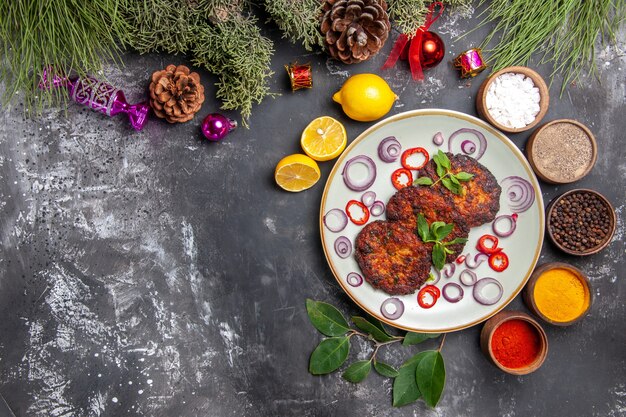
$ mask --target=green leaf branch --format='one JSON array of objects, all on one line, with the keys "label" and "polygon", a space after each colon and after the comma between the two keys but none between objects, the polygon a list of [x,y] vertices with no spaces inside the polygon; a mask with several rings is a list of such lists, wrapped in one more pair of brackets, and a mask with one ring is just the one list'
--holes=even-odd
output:
[{"label": "green leaf branch", "polygon": [[424,216],[420,213],[417,220],[417,226],[418,234],[424,243],[433,243],[432,258],[433,265],[437,270],[441,270],[445,266],[446,255],[454,252],[447,247],[451,245],[465,243],[468,238],[456,238],[446,242],[442,242],[452,231],[454,227],[453,223],[446,224],[445,222],[436,221],[431,223],[430,227]]},{"label": "green leaf branch", "polygon": [[372,317],[353,316],[351,320],[356,328],[352,328],[341,312],[335,307],[327,303],[306,299],[306,306],[308,317],[315,328],[327,337],[321,341],[312,353],[309,362],[309,372],[317,376],[337,371],[348,359],[351,346],[350,339],[355,336],[364,338],[373,344],[374,350],[368,359],[353,362],[342,372],[342,377],[350,382],[357,383],[364,381],[371,372],[372,368],[383,377],[393,378],[393,406],[398,407],[412,403],[422,398],[428,406],[435,407],[439,401],[445,385],[445,366],[441,352],[445,339],[445,333],[441,339],[438,349],[419,352],[402,363],[398,369],[391,365],[380,361],[377,356],[381,348],[395,344],[406,346],[416,345],[428,340],[440,337],[440,334],[429,334],[408,332],[403,336],[391,335],[380,321]]},{"label": "green leaf branch", "polygon": [[462,171],[454,174],[451,170],[451,164],[449,159],[445,153],[438,149],[438,153],[432,158],[436,165],[436,173],[439,178],[435,182],[429,177],[420,177],[415,180],[413,184],[416,185],[424,185],[433,186],[441,182],[443,186],[456,195],[463,195],[463,188],[460,182],[466,182],[471,180],[475,175]]}]

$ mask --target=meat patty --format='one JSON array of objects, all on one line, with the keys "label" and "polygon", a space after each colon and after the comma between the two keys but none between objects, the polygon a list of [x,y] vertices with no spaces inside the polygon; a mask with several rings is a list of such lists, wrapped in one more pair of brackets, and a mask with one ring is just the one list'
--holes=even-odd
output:
[{"label": "meat patty", "polygon": [[365,226],[360,232],[356,239],[356,261],[360,267],[366,281],[374,287],[392,295],[402,295],[414,293],[428,278],[431,267],[431,253],[428,248],[414,232],[406,228],[397,222],[381,221],[375,221]]},{"label": "meat patty", "polygon": [[387,219],[391,221],[398,221],[403,223],[407,228],[416,229],[417,225],[417,217],[419,213],[422,213],[428,222],[439,221],[444,221],[449,222],[456,217],[455,208],[450,194],[446,189],[444,193],[438,187],[422,186],[408,186],[400,190],[393,195],[388,202],[386,210]]},{"label": "meat patty", "polygon": [[[447,242],[457,238],[467,238],[469,234],[469,227],[465,219],[459,215],[454,204],[452,194],[446,189],[442,187],[418,186],[409,186],[400,190],[390,198],[386,210],[387,220],[401,223],[404,227],[417,233],[417,215],[422,214],[429,224],[435,221],[441,221],[454,224],[452,231],[443,241]],[[455,244],[447,247],[454,252],[446,255],[446,262],[453,262],[462,252],[465,244]],[[428,248],[432,251],[432,244],[428,244]]]},{"label": "meat patty", "polygon": [[[437,188],[443,192],[448,193],[452,201],[452,205],[460,217],[464,218],[470,228],[493,221],[499,210],[501,189],[496,179],[489,170],[473,158],[462,154],[453,155],[449,153],[445,153],[450,160],[452,173],[457,173],[462,171],[475,175],[470,181],[461,182],[463,189],[463,195],[456,195],[449,191],[439,183],[431,188]],[[429,177],[436,182],[439,178],[436,172],[436,165],[432,158],[419,173],[419,177],[425,176]]]}]

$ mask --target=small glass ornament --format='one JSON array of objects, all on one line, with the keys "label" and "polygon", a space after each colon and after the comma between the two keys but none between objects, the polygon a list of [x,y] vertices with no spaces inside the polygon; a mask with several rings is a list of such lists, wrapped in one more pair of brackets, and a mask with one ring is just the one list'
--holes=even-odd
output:
[{"label": "small glass ornament", "polygon": [[216,142],[221,140],[237,127],[237,122],[218,113],[214,113],[207,115],[203,121],[201,128],[203,135],[210,141],[214,141]]}]

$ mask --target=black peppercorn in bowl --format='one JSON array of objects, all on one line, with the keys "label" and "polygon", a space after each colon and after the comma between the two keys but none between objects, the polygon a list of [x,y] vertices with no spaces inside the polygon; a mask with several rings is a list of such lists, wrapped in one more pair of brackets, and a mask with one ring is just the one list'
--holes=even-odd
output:
[{"label": "black peppercorn in bowl", "polygon": [[547,207],[546,224],[548,235],[553,244],[566,253],[579,256],[595,254],[608,246],[615,232],[617,221],[615,211],[609,201],[602,195],[595,191],[587,189],[574,189],[563,194],[552,201]]}]

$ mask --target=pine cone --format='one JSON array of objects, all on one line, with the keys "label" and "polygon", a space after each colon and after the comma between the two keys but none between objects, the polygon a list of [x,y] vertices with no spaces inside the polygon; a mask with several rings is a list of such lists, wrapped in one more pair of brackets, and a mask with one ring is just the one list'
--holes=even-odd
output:
[{"label": "pine cone", "polygon": [[150,104],[156,115],[160,118],[165,118],[169,123],[184,122],[191,120],[197,111],[199,111],[204,100],[204,88],[200,82],[199,76],[196,72],[191,73],[188,67],[181,65],[177,66],[173,65],[169,65],[163,70],[154,72],[151,77],[150,90]]},{"label": "pine cone", "polygon": [[321,24],[321,31],[325,38],[325,42],[332,57],[338,59],[347,64],[357,63],[366,60],[377,53],[382,47],[388,37],[391,27],[387,11],[387,6],[384,0],[326,0],[323,6],[324,13]]}]

